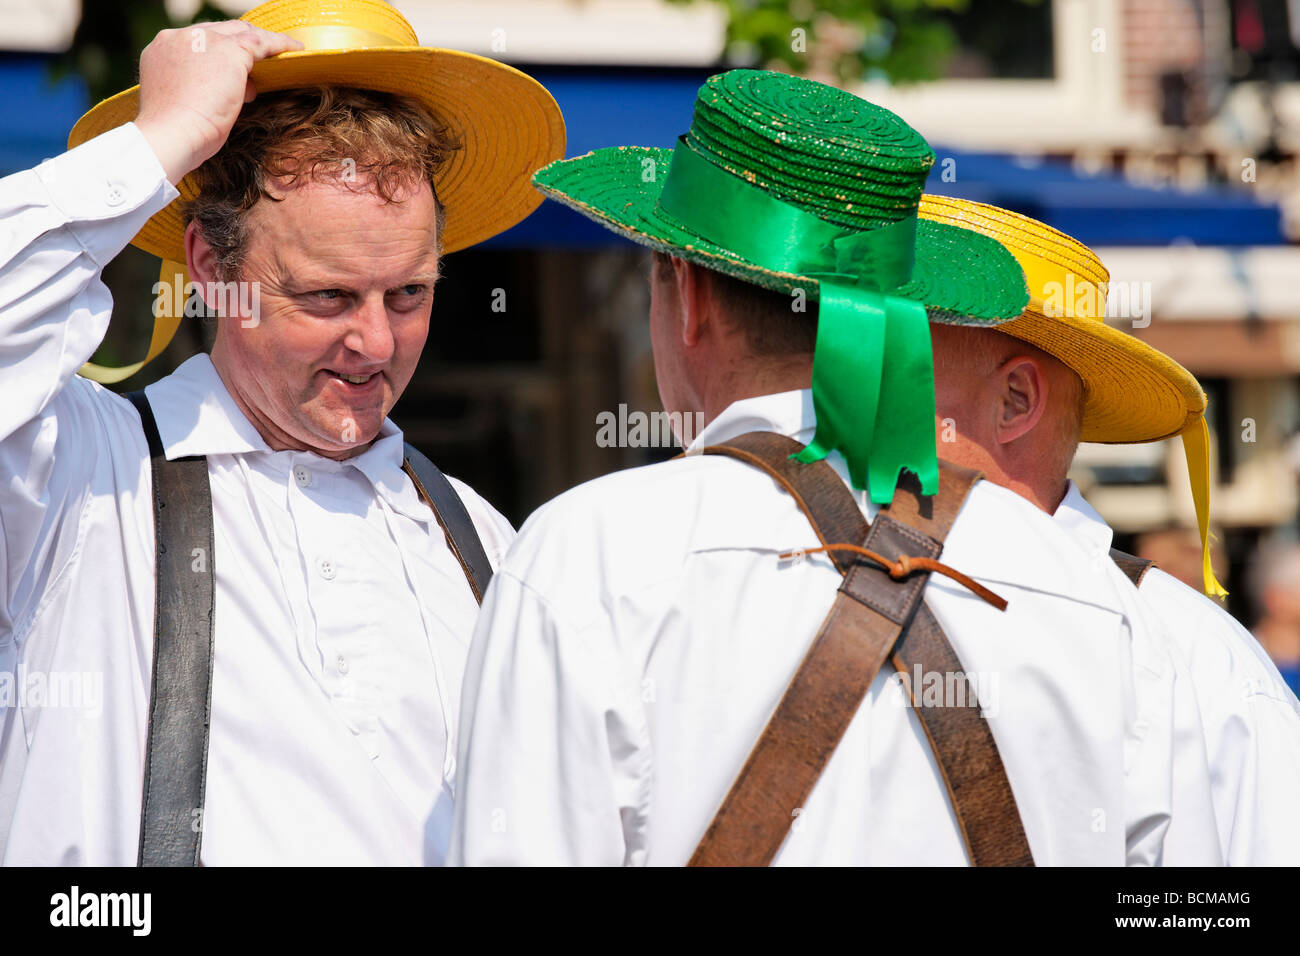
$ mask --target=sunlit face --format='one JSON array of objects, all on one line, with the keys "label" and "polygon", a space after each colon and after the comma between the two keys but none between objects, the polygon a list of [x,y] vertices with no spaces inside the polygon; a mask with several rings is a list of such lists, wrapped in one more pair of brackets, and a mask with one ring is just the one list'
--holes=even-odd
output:
[{"label": "sunlit face", "polygon": [[384,420],[412,377],[427,336],[438,266],[436,208],[428,182],[402,190],[391,204],[357,183],[323,180],[271,191],[280,201],[261,199],[248,215],[246,252],[239,280],[258,284],[258,320],[221,318],[212,354],[213,362],[237,403],[272,447],[311,450],[328,457],[344,458],[362,451],[376,436]]}]

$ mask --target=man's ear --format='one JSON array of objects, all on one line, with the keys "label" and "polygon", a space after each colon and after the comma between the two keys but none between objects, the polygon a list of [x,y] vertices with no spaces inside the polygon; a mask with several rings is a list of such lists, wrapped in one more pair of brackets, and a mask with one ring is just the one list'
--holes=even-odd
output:
[{"label": "man's ear", "polygon": [[707,280],[702,276],[700,267],[683,259],[673,257],[674,276],[682,309],[682,342],[689,347],[697,346],[707,321],[705,309],[709,298]]},{"label": "man's ear", "polygon": [[202,288],[210,282],[216,281],[216,269],[215,254],[211,247],[202,236],[195,221],[191,221],[187,226],[184,234],[185,256],[190,279]]},{"label": "man's ear", "polygon": [[1005,361],[996,373],[999,386],[996,438],[1000,445],[1009,444],[1029,433],[1036,427],[1045,412],[1049,396],[1046,370],[1040,360],[1033,356],[1017,355]]},{"label": "man's ear", "polygon": [[[217,282],[216,255],[212,248],[201,235],[196,222],[192,221],[187,225],[184,238],[186,266],[190,281],[196,284],[198,298],[206,303],[203,290],[212,288],[211,283]],[[202,320],[202,333],[205,349],[215,353],[215,344],[224,323],[211,317],[214,313],[208,312],[205,308],[205,316]],[[229,296],[220,296],[228,301]]]}]

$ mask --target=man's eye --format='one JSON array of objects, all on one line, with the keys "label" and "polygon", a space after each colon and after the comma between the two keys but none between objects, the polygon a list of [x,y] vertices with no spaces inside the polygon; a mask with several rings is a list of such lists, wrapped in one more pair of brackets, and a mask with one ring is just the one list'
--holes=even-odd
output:
[{"label": "man's eye", "polygon": [[425,291],[425,286],[418,284],[409,284],[394,290],[396,294],[411,297],[419,296]]},{"label": "man's eye", "polygon": [[342,291],[338,289],[326,289],[324,290],[319,290],[309,293],[310,296],[325,301],[335,300],[343,295]]}]

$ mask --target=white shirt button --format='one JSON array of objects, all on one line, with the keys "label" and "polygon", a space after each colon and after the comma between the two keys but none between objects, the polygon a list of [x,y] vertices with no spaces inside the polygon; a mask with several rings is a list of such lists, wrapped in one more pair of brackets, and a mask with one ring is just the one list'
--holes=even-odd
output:
[{"label": "white shirt button", "polygon": [[312,482],[312,476],[311,472],[306,466],[300,465],[295,465],[293,469],[293,476],[295,481],[300,488],[306,488],[310,486]]},{"label": "white shirt button", "polygon": [[350,666],[347,660],[343,655],[339,655],[336,661],[337,669],[340,674],[345,675],[349,672]]},{"label": "white shirt button", "polygon": [[116,183],[109,182],[106,189],[105,200],[108,205],[113,206],[117,206],[123,203],[126,197],[125,191]]},{"label": "white shirt button", "polygon": [[336,568],[332,560],[326,557],[320,557],[317,562],[318,572],[323,579],[330,581],[334,579],[336,575]]}]

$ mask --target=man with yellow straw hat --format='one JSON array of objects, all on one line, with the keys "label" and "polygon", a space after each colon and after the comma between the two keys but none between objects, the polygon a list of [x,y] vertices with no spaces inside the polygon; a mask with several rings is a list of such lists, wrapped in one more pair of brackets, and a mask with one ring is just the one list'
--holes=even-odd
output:
[{"label": "man with yellow straw hat", "polygon": [[659,391],[668,413],[702,412],[706,425],[681,459],[607,476],[570,491],[533,514],[497,573],[477,626],[466,675],[451,860],[468,863],[1123,865],[1140,843],[1144,818],[1126,803],[1124,689],[1146,692],[1124,649],[1144,621],[1128,616],[1110,578],[1051,517],[1008,490],[936,459],[929,326],[943,322],[985,327],[1019,316],[1027,301],[1022,272],[1007,251],[988,237],[915,217],[933,150],[897,116],[838,89],[783,74],[739,69],[710,78],[698,93],[690,129],[673,150],[617,147],[549,165],[533,177],[541,191],[654,251],[650,325]]},{"label": "man with yellow straw hat", "polygon": [[[275,0],[237,20],[161,32],[141,55],[141,85],[94,107],[74,128],[68,153],[0,182],[0,361],[5,389],[0,428],[0,858],[5,864],[438,864],[447,844],[459,683],[478,600],[513,530],[487,503],[411,449],[387,415],[409,382],[426,339],[440,256],[506,230],[538,205],[528,175],[563,153],[564,124],[552,97],[530,77],[481,56],[422,47],[404,18],[379,0]],[[76,375],[104,337],[112,304],[99,272],[129,241],[167,261],[164,277],[189,275],[219,318],[214,347],[128,400]],[[146,357],[155,356],[170,333],[163,320]],[[86,369],[105,380],[134,370]],[[156,312],[180,315],[165,293]]]},{"label": "man with yellow straw hat", "polygon": [[[1097,256],[1083,244],[1029,217],[982,203],[925,195],[918,211],[922,219],[962,227],[998,240],[1015,255],[1026,276],[1031,301],[1022,317],[992,330],[944,326],[934,331],[937,430],[943,455],[1015,491],[1054,516],[1125,585],[1125,575],[1138,588],[1132,596],[1154,619],[1145,642],[1135,638],[1132,652],[1149,681],[1167,688],[1166,712],[1133,706],[1128,715],[1135,744],[1128,774],[1133,799],[1150,808],[1146,862],[1173,864],[1300,864],[1300,705],[1254,638],[1220,606],[1147,562],[1111,550],[1112,531],[1065,475],[1079,441],[1118,443],[1155,441],[1181,434],[1188,461],[1204,553],[1205,594],[1222,596],[1208,557],[1209,478],[1205,395],[1189,371],[1140,340],[1104,323],[1109,274]],[[1199,826],[1208,807],[1214,815],[1214,830]],[[1162,763],[1173,766],[1170,773],[1152,774]]]}]

